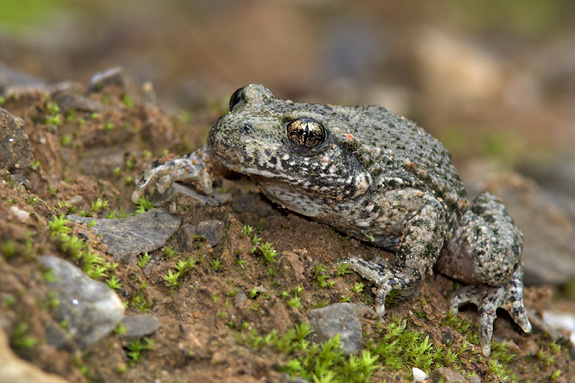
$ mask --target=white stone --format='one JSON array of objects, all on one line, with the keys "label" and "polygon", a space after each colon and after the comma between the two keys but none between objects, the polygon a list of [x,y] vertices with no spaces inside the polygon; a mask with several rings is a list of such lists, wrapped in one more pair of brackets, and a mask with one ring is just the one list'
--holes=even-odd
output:
[{"label": "white stone", "polygon": [[418,368],[414,367],[413,369],[412,367],[413,378],[414,376],[414,382],[419,382],[424,380],[428,378],[429,377],[425,372]]},{"label": "white stone", "polygon": [[12,206],[9,212],[9,216],[11,219],[15,219],[22,223],[25,223],[30,217],[30,213],[26,211],[20,209],[16,206]]},{"label": "white stone", "polygon": [[560,329],[567,330],[570,334],[570,339],[572,343],[575,343],[575,314],[571,313],[563,312],[558,312],[544,311],[543,314],[543,320],[546,324],[552,328],[556,329]]}]

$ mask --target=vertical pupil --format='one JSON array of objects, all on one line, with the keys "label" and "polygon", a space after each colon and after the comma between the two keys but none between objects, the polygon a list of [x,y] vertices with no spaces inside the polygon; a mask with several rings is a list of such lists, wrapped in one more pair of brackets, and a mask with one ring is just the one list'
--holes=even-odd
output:
[{"label": "vertical pupil", "polygon": [[303,143],[305,146],[310,135],[310,128],[309,123],[305,123],[303,127]]}]

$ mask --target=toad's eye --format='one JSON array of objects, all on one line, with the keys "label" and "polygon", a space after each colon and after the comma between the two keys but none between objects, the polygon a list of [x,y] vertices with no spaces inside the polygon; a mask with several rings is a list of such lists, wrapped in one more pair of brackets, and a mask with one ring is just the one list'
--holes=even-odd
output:
[{"label": "toad's eye", "polygon": [[305,118],[300,118],[291,122],[287,126],[287,134],[289,139],[298,146],[306,148],[313,148],[323,143],[326,138],[326,132],[324,127],[317,121],[311,118],[303,117]]},{"label": "toad's eye", "polygon": [[235,91],[230,98],[229,103],[229,108],[230,112],[242,99],[243,93],[244,88],[242,87]]}]

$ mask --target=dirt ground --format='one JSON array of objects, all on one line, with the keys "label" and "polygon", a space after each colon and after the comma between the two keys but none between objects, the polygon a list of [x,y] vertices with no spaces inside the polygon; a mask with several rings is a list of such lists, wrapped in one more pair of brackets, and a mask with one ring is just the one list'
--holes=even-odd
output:
[{"label": "dirt ground", "polygon": [[[48,222],[61,214],[84,212],[88,216],[104,218],[112,212],[133,212],[136,206],[129,200],[134,187],[132,180],[147,164],[166,153],[184,154],[204,142],[208,128],[224,110],[216,107],[195,112],[190,119],[168,116],[163,110],[141,101],[139,96],[120,86],[110,86],[88,96],[103,105],[103,111],[96,113],[54,108],[55,101],[48,93],[32,92],[6,99],[0,107],[25,120],[25,130],[30,140],[33,163],[26,169],[1,173],[0,196],[0,323],[18,356],[71,382],[275,382],[290,381],[281,368],[298,355],[245,340],[252,334],[269,334],[274,329],[281,335],[305,321],[310,309],[344,301],[373,305],[372,285],[353,273],[338,275],[336,261],[349,255],[392,258],[391,254],[343,236],[329,227],[283,210],[265,199],[250,180],[233,174],[216,177],[217,190],[231,193],[230,201],[218,207],[198,207],[181,200],[174,213],[193,226],[205,220],[219,220],[225,223],[225,236],[212,248],[201,238],[194,239],[192,248],[184,245],[177,234],[167,241],[166,247],[150,253],[152,266],[143,269],[137,264],[141,257],[127,257],[100,281],[114,276],[122,284],[117,290],[129,313],[152,313],[161,321],[161,329],[151,338],[154,345],[135,356],[133,347],[114,333],[88,350],[56,350],[45,341],[46,324],[50,321],[50,295],[38,257],[49,253],[75,262],[50,232]],[[567,382],[575,380],[569,349],[554,342],[551,336],[536,326],[533,334],[523,334],[503,311],[495,324],[494,343],[506,342],[503,349],[515,356],[509,360],[482,357],[475,341],[446,319],[448,310],[446,298],[455,283],[441,276],[429,276],[412,298],[390,304],[383,323],[366,315],[362,319],[365,349],[373,349],[383,340],[390,323],[404,322],[407,330],[423,332],[437,348],[459,350],[467,340],[472,343],[450,367],[470,379],[474,375],[482,381]],[[526,306],[536,314],[547,308],[566,307],[573,313],[575,308],[563,292],[551,287],[528,287],[525,292]],[[407,359],[395,370],[381,356],[369,381],[412,382],[412,363]],[[100,239],[82,225],[70,222],[71,234],[87,236],[92,251],[108,262],[115,262]],[[197,266],[174,287],[168,287],[164,277],[181,260],[195,258]],[[274,262],[266,263],[260,251],[251,252],[254,236],[263,238],[260,243],[270,242],[278,253]],[[477,318],[474,306],[458,315],[474,324]],[[31,214],[26,220],[14,217],[12,206]],[[331,283],[326,287],[318,287],[318,273]],[[98,199],[108,201],[106,206],[94,207]],[[353,290],[357,283],[365,283],[363,291]],[[253,226],[253,232],[246,235],[244,225]],[[287,304],[296,296],[301,304]]]}]

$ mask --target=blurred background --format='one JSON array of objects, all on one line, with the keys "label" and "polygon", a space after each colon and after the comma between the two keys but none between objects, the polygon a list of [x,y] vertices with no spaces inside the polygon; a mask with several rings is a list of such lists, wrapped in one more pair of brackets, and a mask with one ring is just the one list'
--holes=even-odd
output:
[{"label": "blurred background", "polygon": [[0,0],[0,64],[49,83],[70,80],[86,84],[94,73],[119,65],[137,86],[152,81],[160,105],[174,113],[227,104],[228,97],[236,89],[250,82],[263,83],[279,97],[301,101],[346,104],[380,104],[414,120],[441,140],[451,152],[467,183],[474,187],[474,180],[485,178],[486,173],[513,169],[534,178],[555,197],[571,200],[575,189],[575,4],[569,0],[483,0],[437,0],[433,2],[364,0],[348,1],[306,0],[166,0],[162,1]]}]

